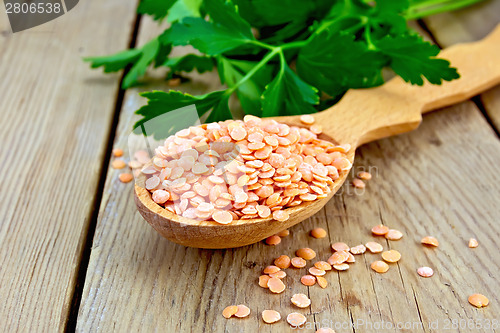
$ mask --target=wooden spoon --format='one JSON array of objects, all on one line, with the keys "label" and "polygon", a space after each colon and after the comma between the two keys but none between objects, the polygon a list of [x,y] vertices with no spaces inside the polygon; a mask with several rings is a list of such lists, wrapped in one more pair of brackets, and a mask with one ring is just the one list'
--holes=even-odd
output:
[{"label": "wooden spoon", "polygon": [[[466,100],[479,93],[500,83],[500,24],[488,37],[478,42],[456,45],[441,52],[440,57],[450,60],[452,65],[458,68],[462,78],[438,86],[427,83],[421,87],[411,85],[396,77],[380,87],[348,91],[339,103],[324,111],[315,114],[316,123],[322,125],[324,133],[323,138],[338,143],[349,143],[353,147],[347,156],[353,162],[355,148],[365,143],[386,137],[410,131],[418,127],[422,119],[422,113],[427,112]],[[164,237],[174,242],[191,247],[208,248],[229,248],[243,246],[257,242],[303,221],[320,210],[341,186],[350,172],[344,171],[334,183],[329,197],[286,209],[290,214],[289,220],[282,222],[270,219],[237,220],[228,225],[222,225],[212,221],[196,221],[176,215],[158,205],[151,199],[151,195],[144,187],[144,177],[137,180],[135,188],[135,201],[142,216]],[[298,116],[274,118],[278,121],[291,125],[302,126]]]}]

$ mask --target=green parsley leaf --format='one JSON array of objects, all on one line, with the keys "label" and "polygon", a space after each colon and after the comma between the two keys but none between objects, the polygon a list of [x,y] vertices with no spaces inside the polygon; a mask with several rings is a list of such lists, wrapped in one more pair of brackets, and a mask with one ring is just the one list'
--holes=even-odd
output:
[{"label": "green parsley leaf", "polygon": [[[261,102],[261,96],[264,91],[266,84],[271,81],[272,78],[273,66],[267,64],[261,67],[251,78],[238,86],[236,93],[240,102],[241,106],[246,113],[258,116],[261,116],[261,111],[262,107]],[[257,63],[248,61],[231,59],[223,57],[218,57],[218,68],[222,83],[226,83],[230,87],[234,86],[253,68],[257,65]]]},{"label": "green parsley leaf", "polygon": [[375,43],[377,48],[384,54],[390,58],[390,65],[394,72],[403,78],[404,80],[413,84],[422,85],[424,82],[422,76],[426,78],[431,84],[441,84],[443,80],[450,81],[460,77],[456,68],[450,67],[450,62],[443,59],[436,58],[440,50],[437,46],[423,40],[420,36],[414,35],[405,35],[396,37],[388,36]]},{"label": "green parsley leaf", "polygon": [[369,50],[366,44],[361,41],[355,41],[355,36],[351,35],[342,35],[337,32],[332,32],[326,30],[312,39],[308,45],[301,49],[298,55],[297,62],[297,70],[300,76],[307,82],[314,85],[323,91],[333,96],[340,94],[350,88],[359,88],[370,87],[382,83],[381,70],[385,61],[384,57],[375,51]]},{"label": "green parsley leaf", "polygon": [[104,72],[106,73],[115,72],[125,68],[128,65],[134,63],[140,56],[142,52],[138,49],[130,49],[110,55],[106,56],[92,57],[86,57],[82,59],[86,62],[91,62],[91,68],[104,67]]},{"label": "green parsley leaf", "polygon": [[179,21],[186,17],[202,17],[200,10],[202,4],[202,0],[177,0],[174,4],[170,9],[168,13],[167,20],[170,22],[174,22]]},{"label": "green parsley leaf", "polygon": [[262,116],[265,117],[289,115],[297,115],[316,112],[316,110],[312,105],[319,103],[318,90],[302,80],[290,69],[286,63],[282,63],[282,68],[276,76],[266,87],[262,97]]},{"label": "green parsley leaf", "polygon": [[143,14],[147,14],[153,16],[154,20],[160,20],[164,18],[167,14],[169,10],[176,1],[177,0],[160,0],[162,1],[154,0],[141,0],[137,9],[138,13]]},{"label": "green parsley leaf", "polygon": [[246,43],[254,38],[251,31],[250,25],[238,15],[236,7],[230,2],[222,2],[222,0],[206,0],[205,5],[213,22],[208,22],[201,18],[193,17],[187,17],[178,23],[174,23],[170,29],[164,32],[160,38],[165,44],[170,42],[174,45],[191,45],[207,55],[217,55],[235,48]]},{"label": "green parsley leaf", "polygon": [[170,44],[163,44],[156,38],[150,41],[142,47],[138,49],[133,49],[117,53],[113,55],[100,57],[90,57],[84,58],[84,61],[91,62],[91,68],[104,67],[104,72],[115,72],[124,68],[129,65],[133,65],[125,76],[123,80],[122,87],[124,89],[128,88],[136,84],[138,79],[143,76],[147,68],[151,63],[156,62],[156,67],[160,64],[164,62],[171,49]]},{"label": "green parsley leaf", "polygon": [[148,103],[135,112],[144,117],[134,124],[134,129],[140,128],[144,124],[147,128],[147,135],[154,135],[155,140],[165,138],[175,133],[179,130],[193,125],[197,119],[192,119],[183,115],[179,112],[170,112],[184,107],[194,105],[199,118],[209,111],[214,108],[216,114],[211,118],[222,117],[231,117],[231,113],[227,114],[229,108],[224,106],[223,100],[227,102],[225,91],[215,91],[211,93],[203,95],[195,96],[178,91],[171,90],[168,92],[160,91],[156,91],[141,93],[141,96],[148,98]]},{"label": "green parsley leaf", "polygon": [[194,54],[188,54],[181,57],[169,58],[164,64],[164,66],[169,67],[172,73],[184,71],[185,72],[190,72],[196,69],[199,73],[203,73],[212,70],[214,66],[214,61],[212,57],[205,56],[201,56]]}]

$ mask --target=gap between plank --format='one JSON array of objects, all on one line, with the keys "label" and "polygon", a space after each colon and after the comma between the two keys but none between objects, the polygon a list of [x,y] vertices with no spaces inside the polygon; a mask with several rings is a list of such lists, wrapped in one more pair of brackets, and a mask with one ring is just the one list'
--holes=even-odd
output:
[{"label": "gap between plank", "polygon": [[[112,120],[107,139],[107,144],[100,169],[100,176],[95,194],[88,228],[84,241],[79,263],[77,269],[77,276],[74,285],[69,314],[65,326],[65,332],[76,332],[78,314],[79,310],[91,253],[94,235],[96,230],[98,217],[107,174],[108,166],[110,161],[120,115],[126,90],[122,88],[124,78],[130,70],[131,64],[125,68],[122,74],[118,86]],[[133,28],[129,39],[128,48],[132,48],[136,47],[139,28],[142,16],[137,13],[133,24]]]}]

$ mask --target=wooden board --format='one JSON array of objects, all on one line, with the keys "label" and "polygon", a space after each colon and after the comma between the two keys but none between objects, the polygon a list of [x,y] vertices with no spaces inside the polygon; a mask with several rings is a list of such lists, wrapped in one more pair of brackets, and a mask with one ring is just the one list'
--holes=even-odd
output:
[{"label": "wooden board", "polygon": [[135,1],[108,0],[105,5],[100,1],[84,0],[69,13],[34,29],[12,34],[4,10],[0,15],[0,85],[1,97],[0,140],[2,147],[0,151],[0,192],[2,196],[0,207],[0,326],[4,332],[52,332],[64,330],[68,318],[84,243],[88,230],[114,110],[118,86],[117,75],[103,77],[101,73],[89,71],[89,66],[81,61],[81,56],[108,53],[122,49],[128,45],[135,15]]},{"label": "wooden board", "polygon": [[[283,321],[287,314],[294,311],[306,314],[309,323],[318,322],[304,331],[312,332],[319,326],[334,326],[337,332],[438,332],[449,331],[471,332],[467,329],[454,329],[454,320],[472,320],[474,324],[486,325],[486,320],[495,319],[500,309],[497,293],[500,283],[495,277],[494,267],[500,267],[500,258],[491,253],[500,234],[500,228],[496,222],[500,216],[496,207],[500,192],[494,184],[499,180],[496,166],[500,161],[500,142],[477,108],[470,101],[426,116],[420,130],[360,147],[354,170],[370,167],[374,176],[364,193],[353,193],[353,188],[348,185],[318,214],[291,229],[291,235],[274,248],[261,243],[242,248],[215,251],[186,248],[162,239],[140,216],[134,207],[131,184],[123,185],[117,180],[118,172],[109,170],[78,319],[77,332],[112,331],[238,332],[290,332],[290,327]],[[320,259],[326,260],[331,253],[329,246],[332,242],[343,241],[356,245],[374,239],[368,230],[380,222],[405,232],[405,237],[396,243],[379,240],[386,248],[398,249],[404,258],[383,275],[373,273],[368,265],[379,255],[367,254],[357,257],[357,261],[347,272],[327,273],[328,289],[300,285],[299,278],[307,271],[288,269],[284,294],[274,295],[256,284],[262,269],[283,253],[292,256],[296,249],[308,246],[316,250]],[[133,111],[143,102],[133,89],[127,93],[119,124],[116,146],[125,147],[127,135],[134,121]],[[225,320],[221,314],[223,307],[233,304],[247,304],[252,310],[251,318]],[[215,88],[217,79],[209,75],[179,89],[196,93],[205,92]],[[487,294],[492,304],[486,309],[475,309],[467,303],[468,295],[477,292]],[[313,301],[310,309],[296,309],[290,302],[290,296],[299,292],[308,294]],[[265,325],[259,317],[263,309],[280,310],[283,320],[275,325]],[[420,238],[430,234],[440,239],[442,245],[437,249],[425,248],[419,244]],[[318,225],[327,229],[330,237],[319,240],[308,236],[309,230]],[[433,267],[437,273],[431,279],[417,277],[415,270],[424,265]],[[155,33],[147,20],[141,27],[141,43]],[[476,237],[481,245],[476,249],[467,248],[468,237]],[[376,326],[385,325],[411,325],[406,330]],[[165,87],[157,82],[145,89]],[[494,329],[482,329],[477,332],[492,332]]]}]

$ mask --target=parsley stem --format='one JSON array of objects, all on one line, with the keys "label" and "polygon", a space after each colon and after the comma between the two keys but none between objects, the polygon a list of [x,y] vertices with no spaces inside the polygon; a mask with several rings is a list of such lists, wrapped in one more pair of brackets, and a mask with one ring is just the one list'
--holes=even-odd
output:
[{"label": "parsley stem", "polygon": [[281,47],[272,47],[271,51],[259,62],[249,71],[246,74],[243,78],[234,85],[230,87],[226,90],[225,94],[229,95],[233,93],[236,89],[248,80],[259,70],[265,65],[277,54],[283,54]]},{"label": "parsley stem", "polygon": [[412,4],[405,14],[405,18],[408,20],[418,19],[421,18],[444,12],[456,10],[479,2],[484,1],[485,0],[426,0],[428,1],[423,1]]}]

